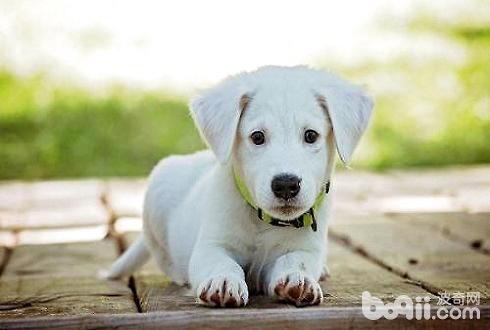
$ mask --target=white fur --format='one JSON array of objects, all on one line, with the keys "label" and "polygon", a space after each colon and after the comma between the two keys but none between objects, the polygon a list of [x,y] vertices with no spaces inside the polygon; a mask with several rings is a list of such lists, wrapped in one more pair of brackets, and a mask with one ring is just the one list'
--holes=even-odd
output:
[{"label": "white fur", "polygon": [[[278,283],[286,283],[286,289],[302,284],[321,300],[321,290],[317,282],[325,268],[327,229],[327,214],[332,200],[329,194],[316,213],[319,231],[315,232],[310,228],[275,227],[258,220],[256,212],[241,197],[233,181],[232,166],[239,172],[258,205],[266,212],[277,218],[289,220],[299,216],[310,208],[332,174],[336,148],[343,162],[349,162],[355,147],[366,127],[371,113],[372,101],[361,89],[333,75],[303,67],[265,67],[251,73],[243,73],[228,79],[192,101],[192,112],[197,126],[212,151],[204,151],[185,156],[173,156],[162,160],[151,173],[144,208],[144,236],[146,245],[162,270],[177,283],[190,285],[202,302],[209,303],[210,295],[226,286],[228,292],[220,292],[222,307],[230,298],[247,303],[249,290],[260,291],[276,296]],[[280,208],[285,202],[275,197],[270,188],[272,177],[282,173],[295,174],[302,179],[300,194],[290,202],[296,209],[287,212]],[[114,278],[130,274],[145,256],[139,241],[116,262],[108,277]],[[254,145],[248,136],[255,130],[264,130],[267,142],[259,146]],[[305,129],[313,129],[321,135],[315,144],[306,144],[303,138]],[[244,110],[240,106],[240,100],[246,94],[251,100]]]}]

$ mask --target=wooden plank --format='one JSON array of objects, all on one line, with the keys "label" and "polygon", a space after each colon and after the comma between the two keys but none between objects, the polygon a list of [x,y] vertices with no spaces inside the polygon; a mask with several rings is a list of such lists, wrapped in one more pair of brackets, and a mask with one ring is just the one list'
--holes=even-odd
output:
[{"label": "wooden plank", "polygon": [[397,170],[388,172],[389,175],[396,184],[400,193],[404,194],[408,193],[435,194],[439,194],[458,197],[458,193],[468,188],[480,190],[490,187],[490,166],[472,166],[456,167],[443,168],[402,170]]},{"label": "wooden plank", "polygon": [[424,213],[406,214],[391,214],[389,217],[396,221],[405,221],[412,225],[432,226],[440,231],[449,237],[460,241],[474,249],[490,254],[490,213],[461,213],[444,213],[428,214]]},{"label": "wooden plank", "polygon": [[63,228],[37,229],[32,230],[28,229],[17,232],[15,231],[0,231],[0,244],[4,246],[11,247],[19,245],[53,244],[58,243],[65,243],[100,240],[107,236],[108,229],[107,225],[99,225],[99,226]]},{"label": "wooden plank", "polygon": [[332,186],[336,196],[333,210],[335,214],[355,214],[394,212],[490,212],[490,205],[488,198],[490,191],[490,166],[479,167],[457,167],[444,169],[391,171],[380,174],[361,171],[337,171]]},{"label": "wooden plank", "polygon": [[[350,306],[360,306],[362,292],[367,290],[384,301],[392,302],[398,296],[404,294],[412,297],[423,296],[429,296],[436,300],[434,296],[412,282],[388,271],[340,245],[330,239],[329,248],[329,264],[331,276],[321,283],[325,296],[323,306],[327,307]],[[180,287],[174,284],[159,270],[154,261],[151,261],[140,270],[133,275],[134,282],[142,312],[157,311],[196,310],[196,306],[193,294],[189,289]],[[249,308],[294,308],[294,307],[273,301],[267,296],[253,296],[249,303]],[[138,236],[134,232],[125,236],[126,244],[130,243]]]},{"label": "wooden plank", "polygon": [[118,254],[115,240],[109,239],[107,240],[84,243],[63,244],[41,245],[28,245],[16,247],[13,251],[9,263],[4,272],[4,276],[41,275],[96,276],[101,267],[109,266],[116,258]]},{"label": "wooden plank", "polygon": [[388,329],[406,329],[413,328],[430,330],[439,329],[488,329],[490,325],[490,306],[482,306],[480,310],[480,319],[436,320],[408,320],[403,317],[399,317],[394,320],[381,319],[376,321],[372,321],[365,318],[359,308],[320,308],[316,307],[285,309],[213,309],[201,307],[200,310],[192,311],[155,312],[151,313],[114,315],[88,315],[59,318],[36,318],[24,320],[9,319],[0,321],[3,328],[10,329],[98,329],[103,328],[132,329],[195,329],[199,328],[212,329],[224,329],[237,328],[278,330],[289,329]]},{"label": "wooden plank", "polygon": [[8,263],[0,280],[0,318],[13,317],[28,317],[52,315],[66,315],[104,313],[119,313],[136,312],[136,308],[131,291],[126,284],[120,281],[109,281],[102,279],[98,276],[99,270],[108,268],[117,256],[117,246],[113,239],[88,243],[20,246],[13,250]]},{"label": "wooden plank", "polygon": [[24,230],[16,233],[16,245],[48,244],[93,241],[100,240],[107,236],[108,229],[107,225],[99,225],[99,226],[65,228],[57,228],[33,230]]},{"label": "wooden plank", "polygon": [[404,275],[413,280],[418,282],[433,293],[444,292],[452,293],[457,292],[472,292],[479,291],[483,301],[489,301],[490,269],[489,257],[476,252],[465,245],[458,242],[452,241],[430,226],[424,225],[412,225],[399,221],[379,220],[371,223],[343,224],[333,224],[330,229],[333,235],[344,240],[367,255],[367,256],[400,274]]},{"label": "wooden plank", "polygon": [[56,206],[63,202],[87,199],[99,198],[103,190],[103,182],[99,180],[75,180],[73,181],[64,180],[60,181],[23,182],[11,181],[13,182],[4,182],[0,184],[0,210],[6,210],[31,208]]},{"label": "wooden plank", "polygon": [[102,182],[95,180],[88,180],[84,181],[50,181],[34,183],[14,183],[0,184],[0,229],[5,230],[40,229],[46,228],[91,226],[109,223],[109,215],[101,201],[102,191]]},{"label": "wooden plank", "polygon": [[107,205],[110,209],[116,218],[125,217],[142,217],[142,212],[144,195],[147,185],[146,180],[141,179],[135,180],[113,179],[106,182],[105,194],[104,192]]},{"label": "wooden plank", "polygon": [[326,280],[321,282],[323,290],[327,293],[324,300],[325,306],[361,306],[361,296],[363,291],[368,291],[373,295],[387,302],[393,302],[399,295],[407,295],[414,299],[418,296],[422,297],[427,296],[431,297],[431,302],[435,304],[437,298],[412,281],[401,277],[385,269],[336,242],[333,238],[329,238],[329,250],[328,264],[331,274]]},{"label": "wooden plank", "polygon": [[109,219],[109,214],[102,204],[99,199],[90,199],[64,202],[54,206],[44,207],[28,208],[16,210],[0,210],[0,227],[4,230],[43,229],[49,228],[70,227],[92,226],[103,224],[107,224]]}]

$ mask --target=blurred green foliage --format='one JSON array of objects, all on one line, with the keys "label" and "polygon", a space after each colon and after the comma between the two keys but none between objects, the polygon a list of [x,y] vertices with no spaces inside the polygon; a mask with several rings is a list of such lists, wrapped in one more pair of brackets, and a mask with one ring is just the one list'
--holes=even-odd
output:
[{"label": "blurred green foliage", "polygon": [[186,153],[203,147],[190,117],[184,100],[162,94],[130,91],[121,88],[114,89],[104,96],[95,96],[83,90],[46,85],[41,77],[29,79],[18,79],[4,71],[0,76],[0,179],[22,179],[89,176],[119,176],[146,175],[161,157],[174,153]]},{"label": "blurred green foliage", "polygon": [[[89,176],[121,176],[146,175],[161,157],[175,153],[187,153],[203,147],[188,112],[186,100],[157,92],[145,92],[116,87],[105,93],[92,93],[82,89],[52,85],[41,76],[21,79],[5,71],[0,71],[0,179],[24,179]],[[434,166],[454,164],[490,163],[490,26],[470,22],[454,24],[434,22],[431,16],[418,15],[408,26],[408,34],[434,36],[445,42],[440,47],[447,47],[448,57],[426,58],[409,55],[391,60],[372,61],[353,67],[337,69],[354,81],[364,81],[371,85],[377,102],[374,118],[369,131],[356,155],[355,166],[379,169],[409,166]]]},{"label": "blurred green foliage", "polygon": [[344,73],[355,80],[368,81],[370,86],[382,85],[375,94],[376,102],[374,117],[367,135],[359,149],[358,166],[379,169],[413,166],[439,166],[461,164],[490,163],[490,25],[482,25],[469,21],[465,22],[445,23],[435,22],[432,15],[417,15],[407,26],[408,32],[413,37],[426,37],[433,38],[436,49],[443,52],[442,56],[431,58],[416,56],[417,48],[413,49],[415,54],[399,57],[387,62],[370,62],[356,67],[346,68]]}]

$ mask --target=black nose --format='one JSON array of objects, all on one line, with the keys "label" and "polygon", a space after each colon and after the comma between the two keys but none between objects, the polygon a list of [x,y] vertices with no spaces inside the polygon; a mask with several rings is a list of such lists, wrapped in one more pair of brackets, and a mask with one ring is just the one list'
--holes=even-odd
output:
[{"label": "black nose", "polygon": [[271,183],[271,188],[275,196],[279,198],[286,199],[290,199],[296,196],[300,190],[300,185],[301,179],[294,175],[290,174],[281,174],[274,177]]}]

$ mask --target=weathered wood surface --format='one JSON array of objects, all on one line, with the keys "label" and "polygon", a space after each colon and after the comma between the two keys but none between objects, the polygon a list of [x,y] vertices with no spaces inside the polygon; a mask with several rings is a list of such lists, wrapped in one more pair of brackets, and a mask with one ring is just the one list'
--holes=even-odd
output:
[{"label": "weathered wood surface", "polygon": [[399,276],[366,259],[330,238],[329,241],[329,251],[328,264],[332,275],[321,283],[327,295],[325,298],[325,305],[330,306],[361,306],[361,296],[363,291],[367,291],[386,302],[392,302],[400,295],[404,294],[411,297],[424,296],[429,296],[433,299],[436,299],[433,295],[412,281]]},{"label": "weathered wood surface", "polygon": [[68,315],[102,313],[118,313],[137,312],[131,291],[123,281],[107,281],[99,277],[98,272],[104,268],[108,268],[117,256],[117,245],[112,239],[98,242],[86,243],[20,246],[14,249],[0,279],[0,318],[27,317],[54,315],[64,316]]},{"label": "weathered wood surface", "polygon": [[21,183],[17,182],[0,184],[0,229],[18,231],[24,229],[34,229],[89,226],[107,224],[108,214],[101,201],[103,190],[103,185],[101,181],[93,180],[83,181],[58,181],[30,183]]},{"label": "weathered wood surface", "polygon": [[470,292],[479,291],[483,301],[488,302],[490,297],[490,257],[479,253],[462,243],[453,241],[446,237],[438,230],[432,227],[421,223],[417,225],[395,220],[380,220],[375,222],[366,222],[353,225],[334,224],[330,229],[331,233],[363,253],[372,260],[383,265],[399,274],[419,283],[425,288],[434,293],[443,292]]},{"label": "weathered wood surface", "polygon": [[36,229],[68,227],[73,227],[90,226],[104,224],[108,223],[108,214],[99,199],[92,199],[61,202],[57,205],[15,210],[0,210],[0,227],[4,230],[9,230]]},{"label": "weathered wood surface", "polygon": [[[390,214],[389,217],[396,221],[403,221],[415,226],[431,227],[441,232],[452,240],[459,241],[474,249],[490,254],[490,213],[466,213],[457,212],[453,213],[421,213],[399,214]],[[490,194],[489,196],[489,204],[490,202]]]},{"label": "weathered wood surface", "polygon": [[383,173],[375,173],[359,171],[340,171],[335,174],[332,186],[335,192],[334,214],[356,214],[360,215],[382,213],[429,212],[433,213],[438,212],[490,212],[490,167],[481,167],[453,168],[429,170],[395,171]]},{"label": "weathered wood surface", "polygon": [[399,184],[402,189],[406,186],[415,187],[414,193],[423,193],[428,191],[432,191],[436,194],[452,197],[450,202],[455,202],[457,209],[464,212],[476,213],[477,212],[490,212],[490,204],[489,200],[490,192],[490,167],[486,166],[477,166],[475,167],[456,167],[441,169],[424,170],[398,171],[391,172],[395,181]]},{"label": "weathered wood surface", "polygon": [[100,240],[107,236],[108,226],[105,224],[96,226],[82,227],[52,228],[48,229],[27,229],[19,231],[0,231],[0,244],[10,247],[27,244],[43,244],[62,243]]},{"label": "weathered wood surface", "polygon": [[3,182],[0,185],[0,209],[22,208],[31,207],[55,205],[61,201],[85,199],[89,199],[100,195],[104,188],[104,183],[100,180],[68,180],[50,181],[28,182],[21,182],[17,181]]},{"label": "weathered wood surface", "polygon": [[409,329],[413,328],[429,330],[436,329],[487,329],[490,325],[490,307],[481,307],[481,318],[477,320],[462,319],[453,321],[443,320],[408,320],[402,317],[392,320],[382,320],[372,321],[365,318],[359,308],[326,308],[310,307],[306,309],[212,309],[202,307],[192,311],[172,311],[135,314],[111,315],[89,315],[58,318],[38,318],[22,320],[8,320],[1,325],[6,329],[105,329],[109,328],[128,329],[195,329],[199,328],[212,329],[226,329],[235,328],[279,330],[286,329],[369,329]]},{"label": "weathered wood surface", "polygon": [[[307,328],[374,328],[383,329],[416,327],[428,329],[490,328],[489,294],[490,278],[489,248],[490,230],[490,167],[426,171],[377,173],[339,171],[333,184],[335,199],[331,227],[329,264],[331,276],[322,283],[325,293],[325,301],[321,306],[301,309],[271,301],[267,296],[253,296],[247,309],[220,310],[197,306],[190,291],[172,284],[151,262],[133,275],[131,282],[102,280],[96,272],[108,268],[119,252],[118,245],[126,245],[134,238],[134,234],[122,234],[129,229],[140,228],[141,205],[146,182],[121,179],[30,183],[13,182],[0,184],[0,244],[14,246],[11,253],[0,247],[0,264],[5,266],[0,277],[0,328],[105,328],[110,327],[133,328],[215,328],[245,327],[270,329]],[[435,306],[438,292],[459,292],[480,291],[482,320],[454,320],[407,321],[403,316],[395,320],[368,321],[360,312],[361,294],[364,290],[389,303],[402,293],[411,297],[430,295]],[[112,239],[89,243],[17,246],[27,244],[100,239],[109,233],[117,236],[117,243]]]}]

